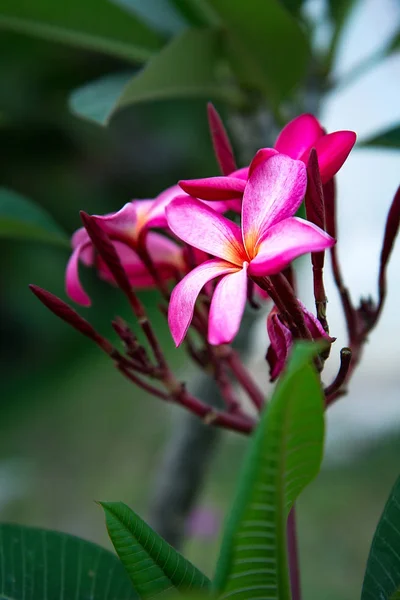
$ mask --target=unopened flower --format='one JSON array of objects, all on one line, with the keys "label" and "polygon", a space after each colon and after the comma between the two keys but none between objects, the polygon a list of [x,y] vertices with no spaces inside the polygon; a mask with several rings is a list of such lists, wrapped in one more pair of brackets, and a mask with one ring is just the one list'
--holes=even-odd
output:
[{"label": "unopened flower", "polygon": [[[175,189],[168,188],[154,200],[138,200],[127,203],[120,211],[102,216],[97,215],[93,217],[103,230],[111,239],[132,285],[138,288],[154,286],[154,281],[136,251],[139,243],[145,243],[148,252],[161,278],[165,280],[170,279],[183,265],[182,248],[172,240],[157,232],[148,230],[153,227],[162,228],[167,226],[165,214],[165,206],[176,196]],[[70,298],[79,304],[89,306],[91,302],[82,285],[79,278],[79,261],[88,266],[96,266],[99,276],[109,282],[114,282],[113,277],[101,257],[97,256],[95,250],[88,234],[84,228],[79,228],[72,237],[73,252],[69,260],[66,271],[66,291]]]},{"label": "unopened flower", "polygon": [[[283,370],[293,345],[293,337],[291,332],[276,307],[273,307],[267,318],[267,329],[270,341],[270,345],[267,354],[267,358],[270,368],[270,380],[274,382]],[[325,339],[331,342],[334,341],[325,331],[316,317],[299,301],[303,314],[306,325],[310,332],[313,339],[318,340]]]},{"label": "unopened flower", "polygon": [[243,195],[241,227],[224,217],[194,198],[179,198],[170,203],[166,210],[169,227],[176,235],[187,243],[216,257],[203,263],[188,274],[173,290],[169,307],[169,324],[174,341],[178,345],[182,342],[192,319],[196,300],[203,286],[213,279],[223,275],[214,292],[209,311],[208,340],[212,345],[231,342],[239,328],[247,297],[247,275],[261,277],[278,273],[294,259],[305,253],[324,250],[334,244],[335,240],[315,225],[302,219],[293,217],[303,199],[307,183],[305,164],[279,154],[258,165],[252,172],[247,182]]},{"label": "unopened flower", "polygon": [[326,134],[318,120],[312,114],[303,114],[289,122],[283,129],[277,138],[274,148],[262,148],[255,156],[251,165],[233,173],[228,176],[181,181],[180,185],[184,191],[200,199],[215,200],[222,200],[228,197],[233,198],[242,198],[247,178],[256,166],[270,157],[280,153],[307,163],[311,149],[315,147],[317,154],[322,183],[329,181],[338,171],[344,163],[355,143],[357,135],[353,132],[344,130]]}]

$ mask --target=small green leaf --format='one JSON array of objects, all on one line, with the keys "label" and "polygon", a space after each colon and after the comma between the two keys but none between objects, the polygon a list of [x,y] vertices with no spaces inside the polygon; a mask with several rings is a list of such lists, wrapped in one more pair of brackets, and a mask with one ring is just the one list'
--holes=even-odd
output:
[{"label": "small green leaf", "polygon": [[72,93],[69,100],[69,104],[72,111],[79,116],[93,121],[102,125],[106,125],[117,103],[125,88],[134,75],[133,71],[108,75],[100,78],[77,89]]},{"label": "small green leaf", "polygon": [[180,13],[175,8],[173,4],[170,0],[140,0],[112,0],[115,4],[119,5],[130,13],[135,14],[150,27],[168,34],[177,34],[187,27],[187,23]]},{"label": "small green leaf", "polygon": [[127,506],[122,503],[106,503],[100,503],[105,512],[107,528],[112,542],[119,557],[127,570],[135,589],[143,599],[152,598],[159,594],[175,588],[183,592],[189,592],[208,588],[210,583],[207,577],[176,551]]},{"label": "small green leaf", "polygon": [[36,205],[29,200],[13,191],[5,188],[0,188],[0,237],[9,238],[21,239],[29,241],[38,241],[60,245],[69,246],[69,242],[66,235],[49,215],[40,207]]},{"label": "small green leaf", "polygon": [[260,597],[266,600],[291,600],[287,559],[286,528],[287,517],[294,502],[302,490],[319,472],[323,451],[324,429],[324,404],[320,381],[315,369],[310,362],[320,348],[317,344],[299,343],[295,347],[286,371],[280,380],[273,396],[265,410],[250,444],[236,499],[228,519],[214,584],[216,590],[221,593],[220,599],[249,600]]},{"label": "small green leaf", "polygon": [[217,32],[209,30],[189,30],[176,37],[140,71],[131,77],[126,72],[105,76],[74,91],[70,99],[70,106],[74,113],[104,125],[121,108],[140,102],[162,99],[203,96],[207,98],[216,97],[238,104],[242,99],[239,91],[218,82],[215,72],[219,54]]},{"label": "small green leaf", "polygon": [[241,96],[230,87],[224,86],[217,80],[216,71],[217,62],[219,58],[219,40],[217,32],[212,30],[193,30],[186,31],[175,38],[138,73],[125,88],[115,108],[116,109],[138,102],[159,99],[202,96],[209,97],[217,97],[238,102]]},{"label": "small green leaf", "polygon": [[132,15],[127,15],[125,11],[107,0],[69,0],[65,3],[53,0],[2,0],[0,4],[0,28],[2,28],[97,51],[135,61],[142,62],[146,60],[161,47],[161,43],[157,35],[144,24]]},{"label": "small green leaf", "polygon": [[359,147],[368,146],[376,146],[389,148],[394,149],[400,149],[400,125],[397,125],[369,138],[365,140],[361,140],[358,144]]},{"label": "small green leaf", "polygon": [[361,600],[396,600],[400,598],[400,476],[390,494],[374,535],[369,555],[363,584]]},{"label": "small green leaf", "polygon": [[117,599],[132,600],[139,600],[139,596],[135,592],[123,566],[115,555],[99,546],[76,537],[61,533],[16,525],[2,524],[0,528],[0,600],[7,600],[69,600],[113,600]]},{"label": "small green leaf", "polygon": [[227,29],[227,52],[239,79],[245,85],[249,85],[268,95],[269,99],[277,104],[292,91],[294,87],[300,84],[306,73],[309,59],[309,45],[305,34],[300,26],[279,0],[209,0],[209,4],[216,12]]}]

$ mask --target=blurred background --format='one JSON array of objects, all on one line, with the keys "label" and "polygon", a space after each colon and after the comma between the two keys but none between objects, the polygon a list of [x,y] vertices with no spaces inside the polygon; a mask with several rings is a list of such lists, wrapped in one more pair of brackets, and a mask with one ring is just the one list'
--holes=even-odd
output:
[{"label": "blurred background", "polygon": [[[0,239],[0,359],[0,519],[66,531],[109,546],[102,515],[93,500],[123,500],[144,517],[157,468],[176,421],[176,409],[145,395],[123,380],[96,348],[44,309],[26,288],[33,282],[65,298],[63,287],[68,248]],[[208,132],[205,99],[153,101],[139,104],[118,113],[106,128],[73,115],[67,102],[71,92],[86,82],[126,66],[123,60],[6,30],[0,30],[0,184],[28,197],[47,210],[70,235],[80,225],[78,210],[101,214],[117,210],[131,198],[151,198],[179,179],[217,174]],[[326,460],[320,476],[303,494],[298,505],[304,591],[306,599],[351,600],[359,595],[370,542],[386,498],[400,470],[399,278],[400,246],[398,242],[390,264],[388,300],[378,329],[374,331],[348,394],[329,410]],[[400,29],[400,4],[395,0],[363,0],[354,3],[338,42],[332,75],[339,85],[324,95],[318,116],[327,130],[352,129],[363,139],[400,122],[400,53],[382,55],[381,51]],[[372,147],[355,148],[338,177],[339,251],[346,280],[354,298],[375,294],[379,254],[387,210],[399,183],[400,157],[397,150]],[[236,482],[234,475],[247,442],[238,435],[224,433],[214,461],[210,467],[198,508],[217,526],[197,528],[185,546],[186,555],[211,574],[217,554],[221,521],[229,507]],[[80,310],[103,333],[110,335],[110,321],[117,314],[130,318],[119,292],[96,279],[95,273],[83,269],[82,277],[94,301],[91,310]],[[157,293],[142,293],[170,358],[183,378],[192,377],[183,352],[175,351],[163,318],[157,311]],[[346,342],[340,308],[327,265],[330,332],[338,338],[325,378],[327,382],[336,371],[338,350]],[[263,384],[268,381],[267,365],[262,361],[267,345],[264,314],[254,316],[250,365]],[[323,21],[323,2],[311,1],[304,8],[316,25],[314,45],[322,47],[331,33]],[[299,264],[301,298],[312,308],[310,269],[307,260]],[[222,104],[218,106],[230,125],[235,120]]]}]

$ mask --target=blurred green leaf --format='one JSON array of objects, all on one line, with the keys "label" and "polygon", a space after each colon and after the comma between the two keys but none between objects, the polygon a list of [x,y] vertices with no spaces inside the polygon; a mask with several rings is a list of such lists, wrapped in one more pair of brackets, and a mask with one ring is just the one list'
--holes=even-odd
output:
[{"label": "blurred green leaf", "polygon": [[219,20],[215,12],[211,9],[206,0],[170,0],[179,10],[180,12],[191,25],[196,26],[219,25]]},{"label": "blurred green leaf", "polygon": [[105,503],[100,503],[105,512],[107,528],[111,539],[119,557],[127,570],[135,589],[143,599],[152,598],[165,591],[175,588],[183,592],[208,588],[210,583],[207,577],[176,551],[127,506],[122,503]]},{"label": "blurred green leaf", "polygon": [[396,125],[398,126],[393,127],[364,140],[361,140],[358,144],[359,147],[368,146],[377,146],[395,149],[400,149],[400,125]]},{"label": "blurred green leaf", "polygon": [[0,237],[39,241],[61,245],[69,246],[68,238],[51,217],[40,207],[36,205],[29,200],[13,191],[6,188],[0,188]]},{"label": "blurred green leaf", "polygon": [[389,54],[396,51],[400,50],[400,32],[399,30],[392,39],[387,50],[388,55]]},{"label": "blurred green leaf", "polygon": [[305,75],[309,57],[309,45],[305,34],[297,22],[278,0],[207,0],[217,13],[228,30],[227,43],[227,53],[241,82],[264,92],[277,105],[296,85],[300,84]]},{"label": "blurred green leaf", "polygon": [[328,60],[329,58],[329,66],[331,67],[340,35],[343,27],[356,1],[357,0],[328,0],[328,12],[334,27],[330,50]]},{"label": "blurred green leaf", "polygon": [[294,16],[298,17],[301,11],[302,7],[304,3],[304,0],[281,0],[281,2],[289,12],[291,12]]},{"label": "blurred green leaf", "polygon": [[123,566],[115,555],[97,545],[67,534],[16,525],[2,524],[0,528],[0,600],[44,600],[73,600],[115,600],[115,598],[123,598],[127,600],[138,600],[139,598],[135,592]]},{"label": "blurred green leaf", "polygon": [[361,600],[394,600],[400,598],[400,477],[396,482],[390,494],[374,535],[367,563],[362,592]]},{"label": "blurred green leaf", "polygon": [[253,598],[267,598],[271,600],[287,600],[291,599],[287,560],[286,525],[289,512],[300,492],[318,474],[323,454],[324,426],[324,404],[320,381],[315,369],[310,362],[319,349],[316,344],[300,343],[295,347],[286,371],[280,380],[273,396],[266,408],[250,444],[240,482],[237,496],[228,519],[215,579],[215,587],[226,598],[233,597],[237,600],[249,600]]},{"label": "blurred green leaf", "polygon": [[161,44],[157,35],[143,23],[132,15],[127,15],[125,11],[107,0],[70,0],[66,3],[53,0],[2,0],[0,4],[0,27],[14,31],[28,34],[97,51],[135,61],[143,62],[159,49]]},{"label": "blurred green leaf", "polygon": [[203,96],[207,98],[218,97],[237,104],[241,101],[240,91],[219,82],[216,77],[216,65],[219,57],[218,36],[214,30],[189,30],[176,37],[146,64],[144,68],[130,79],[126,73],[104,77],[75,91],[71,98],[71,106],[74,112],[103,124],[107,123],[114,113],[121,108],[140,102],[162,99]]},{"label": "blurred green leaf", "polygon": [[151,28],[155,29],[168,34],[177,34],[187,27],[187,22],[175,7],[173,1],[169,0],[138,0],[111,0],[116,4],[126,9],[131,13],[136,15]]},{"label": "blurred green leaf", "polygon": [[131,71],[129,72],[117,73],[104,76],[77,89],[71,94],[69,102],[71,110],[78,115],[85,118],[96,122],[104,126],[110,117],[124,89],[135,74]]}]

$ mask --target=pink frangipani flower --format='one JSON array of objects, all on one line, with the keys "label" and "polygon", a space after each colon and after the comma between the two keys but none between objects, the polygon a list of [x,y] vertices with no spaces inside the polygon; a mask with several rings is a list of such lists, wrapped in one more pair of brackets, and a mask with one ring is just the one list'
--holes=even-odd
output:
[{"label": "pink frangipani flower", "polygon": [[338,171],[344,163],[355,143],[357,135],[353,132],[344,130],[326,134],[318,120],[312,114],[303,114],[289,122],[283,129],[277,138],[274,148],[264,148],[258,151],[250,166],[234,172],[227,176],[212,177],[203,179],[185,180],[178,182],[182,189],[189,194],[201,199],[214,200],[223,200],[227,198],[241,198],[245,188],[246,180],[252,171],[259,163],[276,154],[280,153],[307,163],[311,148],[316,148],[321,178],[323,184],[330,180]]},{"label": "pink frangipani flower", "polygon": [[[139,288],[154,286],[154,281],[136,252],[139,242],[145,242],[142,236],[146,236],[145,243],[150,256],[158,270],[160,277],[164,279],[170,279],[178,269],[183,267],[183,261],[182,248],[170,239],[159,233],[148,230],[153,227],[162,228],[167,227],[165,212],[165,207],[176,195],[175,185],[173,189],[169,188],[162,193],[154,200],[137,200],[127,203],[120,211],[102,216],[94,215],[95,220],[109,236],[113,243],[132,285]],[[88,266],[96,266],[100,277],[110,282],[115,281],[101,257],[96,256],[95,250],[89,236],[84,228],[80,228],[74,234],[71,241],[73,250],[66,269],[66,291],[69,297],[80,305],[89,306],[91,302],[89,297],[83,288],[79,278],[79,261]]]},{"label": "pink frangipani flower", "polygon": [[182,342],[192,319],[196,300],[203,286],[213,279],[222,276],[215,289],[210,307],[208,333],[209,343],[216,345],[232,341],[239,328],[247,297],[247,276],[261,277],[278,273],[294,259],[304,253],[321,251],[333,245],[336,241],[314,224],[293,216],[301,203],[305,193],[307,181],[305,165],[301,162],[279,154],[259,164],[251,173],[244,191],[242,207],[242,223],[240,227],[194,198],[179,198],[170,203],[166,210],[169,227],[176,235],[187,243],[216,257],[203,263],[188,274],[173,290],[169,306],[169,325],[176,346]]},{"label": "pink frangipani flower", "polygon": [[[267,354],[267,358],[270,368],[270,378],[271,382],[275,381],[283,370],[293,345],[293,337],[290,330],[282,319],[276,307],[273,307],[267,318],[267,329],[270,340],[270,345]],[[299,301],[298,301],[302,309],[305,322],[314,340],[318,340],[325,339],[333,343],[334,339],[326,333],[318,319]]]}]

